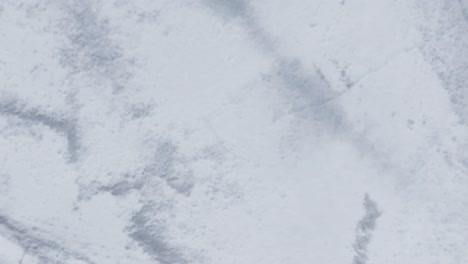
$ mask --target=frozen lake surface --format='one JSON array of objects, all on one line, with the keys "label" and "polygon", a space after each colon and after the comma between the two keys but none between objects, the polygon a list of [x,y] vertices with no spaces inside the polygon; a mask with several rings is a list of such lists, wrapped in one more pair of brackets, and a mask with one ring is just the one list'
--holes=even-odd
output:
[{"label": "frozen lake surface", "polygon": [[133,1],[115,0],[0,0],[0,264],[314,264],[468,264],[468,0],[329,0],[137,0]]}]

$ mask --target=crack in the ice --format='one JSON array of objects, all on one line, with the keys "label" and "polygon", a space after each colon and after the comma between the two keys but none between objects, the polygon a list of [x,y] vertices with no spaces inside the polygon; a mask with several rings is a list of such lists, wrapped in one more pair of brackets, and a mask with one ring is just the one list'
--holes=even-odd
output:
[{"label": "crack in the ice", "polygon": [[203,119],[211,133],[213,134],[217,141],[219,145],[222,149],[228,153],[229,153],[235,157],[239,158],[239,159],[250,163],[257,164],[259,163],[248,158],[238,154],[233,151],[225,145],[224,141],[217,133],[214,129],[211,124],[207,118],[203,118]]},{"label": "crack in the ice", "polygon": [[381,63],[377,65],[372,67],[364,73],[356,78],[352,81],[350,81],[346,82],[346,85],[349,90],[362,81],[370,75],[374,74],[382,70],[383,69],[392,62],[397,59],[402,55],[406,54],[414,50],[421,48],[418,46],[414,47],[406,48],[400,51],[398,51],[391,55]]}]

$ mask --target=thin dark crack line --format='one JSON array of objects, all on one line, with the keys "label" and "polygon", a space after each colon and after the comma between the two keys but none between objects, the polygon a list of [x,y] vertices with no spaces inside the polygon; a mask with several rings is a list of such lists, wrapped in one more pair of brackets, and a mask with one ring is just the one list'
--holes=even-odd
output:
[{"label": "thin dark crack line", "polygon": [[351,82],[346,85],[349,89],[353,88],[354,86],[358,84],[365,79],[370,75],[374,74],[379,71],[383,69],[392,62],[399,58],[402,55],[410,52],[417,49],[421,48],[420,46],[416,46],[416,47],[407,48],[393,54],[388,57],[384,62],[379,64],[379,65],[372,67],[367,71],[356,78],[355,79],[355,80]]},{"label": "thin dark crack line", "polygon": [[238,158],[247,162],[251,163],[258,164],[258,162],[256,162],[248,158],[247,158],[235,153],[225,146],[224,141],[223,139],[219,137],[219,136],[216,132],[207,118],[203,118],[204,121],[206,125],[210,131],[215,137],[218,143],[225,151]]},{"label": "thin dark crack line", "polygon": [[392,56],[388,59],[378,66],[373,67],[365,73],[360,76],[353,81],[345,84],[347,88],[341,91],[327,99],[323,101],[318,104],[311,106],[314,108],[320,107],[332,102],[349,92],[358,84],[370,75],[375,73],[381,70],[387,66],[389,64],[400,56],[420,47],[412,47],[414,48],[409,48],[399,52]]},{"label": "thin dark crack line", "polygon": [[[271,36],[271,35],[264,31],[257,21],[253,17],[253,12],[252,8],[248,6],[248,4],[240,0],[233,0],[233,3],[237,2],[240,6],[245,4],[244,9],[245,14],[239,15],[244,26],[253,37],[255,41],[260,43],[264,50],[274,56],[277,65],[281,65],[284,64],[284,57],[278,50],[275,44],[275,40]],[[347,89],[338,92],[338,93],[327,98],[317,104],[312,105],[312,108],[322,107],[333,101],[334,101],[351,90],[356,85],[370,75],[382,69],[402,54],[404,54],[418,48],[417,46],[412,48],[407,48],[392,55],[381,64],[373,67],[350,83],[346,83]],[[325,82],[327,87],[331,87],[327,80],[318,67],[314,65],[317,75]],[[315,11],[318,12],[322,5],[321,1]],[[218,2],[222,0],[214,0]]]},{"label": "thin dark crack line", "polygon": [[326,105],[338,99],[342,96],[351,91],[351,88],[347,88],[341,91],[340,91],[333,96],[330,96],[332,97],[326,99],[319,103],[311,106],[313,107],[311,108],[318,108]]}]

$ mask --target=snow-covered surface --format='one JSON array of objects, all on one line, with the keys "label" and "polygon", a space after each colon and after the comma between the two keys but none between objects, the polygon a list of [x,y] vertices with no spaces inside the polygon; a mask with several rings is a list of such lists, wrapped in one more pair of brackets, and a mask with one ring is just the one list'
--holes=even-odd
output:
[{"label": "snow-covered surface", "polygon": [[125,264],[148,263],[171,264],[385,264],[468,264],[468,0],[330,0],[176,0],[73,0],[4,0],[0,2],[0,263],[43,264]]}]

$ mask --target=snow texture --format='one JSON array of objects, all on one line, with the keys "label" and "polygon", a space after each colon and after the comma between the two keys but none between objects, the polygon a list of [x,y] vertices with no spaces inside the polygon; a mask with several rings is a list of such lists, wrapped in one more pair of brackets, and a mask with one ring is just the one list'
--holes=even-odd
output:
[{"label": "snow texture", "polygon": [[0,0],[0,264],[264,264],[350,264],[461,264],[468,262],[468,0],[376,0],[255,0]]}]

